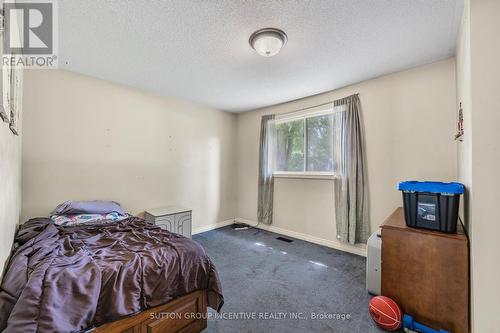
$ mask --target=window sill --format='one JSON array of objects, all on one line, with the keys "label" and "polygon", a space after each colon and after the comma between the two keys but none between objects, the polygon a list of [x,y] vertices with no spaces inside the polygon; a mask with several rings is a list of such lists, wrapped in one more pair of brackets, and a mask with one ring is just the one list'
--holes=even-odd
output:
[{"label": "window sill", "polygon": [[318,179],[329,180],[333,180],[338,178],[337,176],[333,174],[321,173],[304,173],[296,172],[298,173],[290,172],[284,172],[282,173],[275,173],[274,172],[273,177],[277,178],[281,178],[302,179]]}]

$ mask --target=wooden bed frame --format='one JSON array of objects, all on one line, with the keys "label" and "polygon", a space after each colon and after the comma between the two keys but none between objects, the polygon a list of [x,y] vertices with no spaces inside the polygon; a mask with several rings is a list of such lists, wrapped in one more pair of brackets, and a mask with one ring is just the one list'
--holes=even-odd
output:
[{"label": "wooden bed frame", "polygon": [[102,325],[91,331],[93,333],[198,333],[204,330],[207,326],[207,313],[206,290],[199,290],[186,295],[154,308],[149,309],[132,316],[116,321]]}]

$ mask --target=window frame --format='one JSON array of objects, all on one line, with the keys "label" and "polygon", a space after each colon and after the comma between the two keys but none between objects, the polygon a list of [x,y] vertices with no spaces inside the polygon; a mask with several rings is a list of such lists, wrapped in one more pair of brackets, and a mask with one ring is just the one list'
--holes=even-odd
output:
[{"label": "window frame", "polygon": [[275,125],[279,125],[279,124],[298,120],[302,120],[304,128],[304,164],[303,171],[273,171],[273,176],[277,178],[290,178],[319,179],[337,179],[338,175],[333,171],[307,171],[308,143],[308,137],[307,118],[311,118],[321,116],[333,114],[336,112],[333,103],[328,103],[320,105],[284,114],[277,115],[275,118]]}]

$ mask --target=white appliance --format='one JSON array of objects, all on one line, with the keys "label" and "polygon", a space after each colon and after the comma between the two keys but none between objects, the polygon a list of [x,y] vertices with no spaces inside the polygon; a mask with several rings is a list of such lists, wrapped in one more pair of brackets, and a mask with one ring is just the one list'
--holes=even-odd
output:
[{"label": "white appliance", "polygon": [[367,242],[367,249],[366,272],[366,287],[368,292],[375,295],[381,295],[381,249],[382,243],[381,230],[379,227],[369,238]]}]

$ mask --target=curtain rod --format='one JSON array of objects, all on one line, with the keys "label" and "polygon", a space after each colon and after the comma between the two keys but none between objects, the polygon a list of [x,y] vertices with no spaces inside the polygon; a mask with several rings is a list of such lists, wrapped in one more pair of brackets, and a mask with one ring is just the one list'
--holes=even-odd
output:
[{"label": "curtain rod", "polygon": [[331,101],[316,105],[300,109],[288,112],[276,114],[276,116],[285,116],[305,111],[309,109],[317,108],[323,106],[330,104],[332,104],[332,105],[337,101],[339,101],[352,96],[357,96],[360,94],[358,93],[354,93],[356,94],[349,95],[345,97],[341,98]]}]

